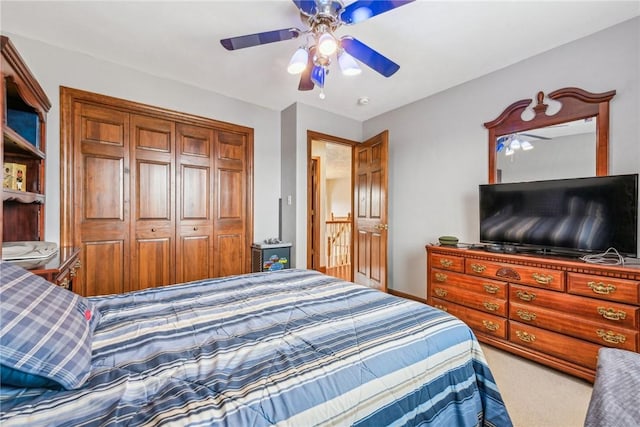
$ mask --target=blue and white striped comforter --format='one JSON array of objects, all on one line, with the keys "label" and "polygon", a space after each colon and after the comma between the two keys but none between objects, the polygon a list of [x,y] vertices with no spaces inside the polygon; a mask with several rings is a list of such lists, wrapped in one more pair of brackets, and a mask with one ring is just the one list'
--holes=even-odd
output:
[{"label": "blue and white striped comforter", "polygon": [[263,426],[362,425],[507,426],[512,425],[480,348],[471,330],[456,318],[426,306],[307,270],[287,270],[201,281],[119,295],[92,298],[103,315],[93,341],[92,374],[82,389],[67,391],[2,388],[0,425],[128,426],[155,425],[196,426]]}]

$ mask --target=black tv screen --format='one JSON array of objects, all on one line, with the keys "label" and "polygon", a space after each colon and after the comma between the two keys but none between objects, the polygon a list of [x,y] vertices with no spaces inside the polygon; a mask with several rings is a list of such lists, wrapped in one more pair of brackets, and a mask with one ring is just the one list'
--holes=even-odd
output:
[{"label": "black tv screen", "polygon": [[574,253],[598,253],[614,247],[621,255],[636,257],[637,251],[638,221],[638,174],[620,175],[514,183],[489,184],[479,185],[480,217],[480,241],[486,243],[520,246],[524,248]]}]

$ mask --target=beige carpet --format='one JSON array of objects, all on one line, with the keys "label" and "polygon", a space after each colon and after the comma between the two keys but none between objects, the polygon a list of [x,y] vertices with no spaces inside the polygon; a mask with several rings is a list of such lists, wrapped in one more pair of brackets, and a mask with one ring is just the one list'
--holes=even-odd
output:
[{"label": "beige carpet", "polygon": [[579,427],[583,426],[592,390],[592,385],[584,380],[579,379],[492,347],[482,344],[483,351],[497,383],[515,427]]}]

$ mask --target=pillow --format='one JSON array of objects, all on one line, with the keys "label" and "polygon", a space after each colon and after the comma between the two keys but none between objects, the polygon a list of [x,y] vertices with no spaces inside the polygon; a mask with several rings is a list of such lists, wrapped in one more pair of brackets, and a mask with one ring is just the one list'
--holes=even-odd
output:
[{"label": "pillow", "polygon": [[51,283],[14,264],[1,262],[0,267],[0,382],[4,385],[10,385],[18,387],[61,387],[68,390],[81,387],[90,374],[93,332],[99,321],[100,315],[93,303],[83,297]]}]

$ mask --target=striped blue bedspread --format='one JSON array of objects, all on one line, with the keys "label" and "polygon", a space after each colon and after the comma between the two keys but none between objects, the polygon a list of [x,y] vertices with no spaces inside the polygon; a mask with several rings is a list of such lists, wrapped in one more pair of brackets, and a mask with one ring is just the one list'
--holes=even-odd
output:
[{"label": "striped blue bedspread", "polygon": [[452,316],[427,306],[307,270],[287,270],[207,280],[117,295],[92,298],[103,315],[93,340],[92,375],[81,389],[68,391],[2,388],[0,419],[1,426],[165,426],[314,426],[319,425],[342,426],[428,425],[437,426],[511,426],[510,419],[478,343],[469,328]]}]

